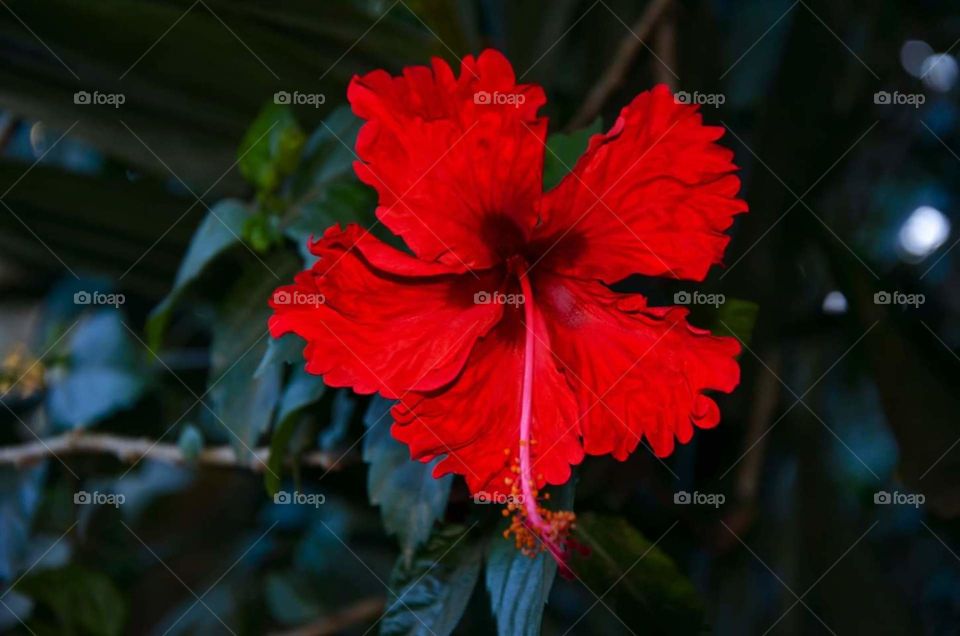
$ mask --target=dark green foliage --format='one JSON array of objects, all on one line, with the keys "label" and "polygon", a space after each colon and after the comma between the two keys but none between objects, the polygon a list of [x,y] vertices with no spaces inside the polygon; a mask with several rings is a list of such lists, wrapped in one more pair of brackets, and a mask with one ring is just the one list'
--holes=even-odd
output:
[{"label": "dark green foliage", "polygon": [[479,578],[483,552],[478,541],[479,535],[474,526],[469,528],[453,525],[444,525],[437,529],[426,544],[417,550],[408,564],[402,556],[391,574],[389,585],[396,595],[388,599],[388,606],[380,627],[382,636],[422,636],[427,634],[446,636],[452,633],[458,624]]},{"label": "dark green foliage", "polygon": [[[914,37],[954,56],[956,9],[947,2],[668,2],[669,23],[638,34],[640,17],[654,2],[556,0],[551,3],[343,0],[266,3],[253,0],[104,0],[98,2],[6,0],[0,8],[0,46],[4,117],[0,121],[0,361],[21,346],[43,380],[34,395],[0,392],[0,584],[0,631],[13,634],[318,633],[562,635],[567,634],[952,633],[959,624],[957,390],[956,277],[957,88],[942,93],[902,67],[900,45]],[[587,456],[562,498],[579,515],[573,580],[564,580],[549,556],[524,557],[503,537],[500,507],[475,505],[460,478],[431,476],[439,458],[420,464],[390,434],[389,401],[327,386],[304,370],[304,342],[294,335],[274,341],[267,332],[270,294],[315,260],[308,243],[334,224],[356,223],[405,250],[375,217],[376,193],[354,177],[355,143],[361,123],[345,100],[351,77],[381,68],[395,74],[436,54],[452,62],[490,44],[507,52],[521,81],[544,85],[550,129],[542,177],[548,190],[569,174],[594,134],[611,130],[621,109],[640,91],[664,80],[685,91],[724,94],[725,105],[700,109],[705,123],[728,129],[721,142],[735,153],[751,212],[736,219],[723,265],[701,282],[632,277],[615,289],[646,294],[652,306],[669,305],[677,289],[725,294],[725,303],[691,306],[691,323],[744,341],[740,385],[731,396],[717,396],[723,421],[660,461],[639,445],[627,462]],[[902,259],[894,247],[903,217],[918,205],[935,205],[953,222],[946,243],[919,265]],[[92,449],[51,454],[43,446],[69,433],[142,440],[163,450],[165,461]],[[589,128],[561,134],[585,99],[641,35],[643,40]],[[680,487],[727,494],[720,508],[670,505]],[[122,308],[78,306],[72,294],[95,288],[127,297]],[[927,303],[911,308],[876,304],[879,290],[924,293]],[[925,94],[922,109],[877,104],[875,90]],[[78,491],[123,493],[128,501],[119,507],[74,504]],[[124,94],[121,108],[75,104],[80,90]],[[874,504],[877,491],[924,494],[920,507]],[[821,300],[831,290],[844,293],[847,313],[826,314]],[[276,94],[320,95],[314,104],[277,104]],[[280,491],[312,496],[317,505],[275,502]],[[204,464],[211,450],[236,459],[234,467]],[[28,337],[24,335],[22,314],[40,314]]]},{"label": "dark green foliage", "polygon": [[375,395],[364,417],[364,423],[367,429],[363,442],[363,458],[370,466],[367,483],[371,503],[380,507],[384,526],[388,533],[396,535],[400,543],[403,557],[409,559],[415,549],[429,537],[435,521],[444,514],[453,477],[449,475],[437,479],[433,477],[433,469],[440,459],[425,464],[411,460],[408,448],[390,435],[391,419],[388,411],[393,403]]},{"label": "dark green foliage", "polygon": [[578,554],[572,566],[579,580],[597,595],[602,597],[610,610],[630,628],[650,634],[698,634],[703,624],[703,609],[692,583],[681,574],[673,560],[621,517],[591,514],[579,517],[576,537],[586,550]]},{"label": "dark green foliage", "polygon": [[50,613],[48,617],[39,612],[30,629],[37,634],[57,634],[83,636],[115,636],[122,634],[127,612],[123,596],[108,576],[103,573],[77,565],[69,565],[61,568],[28,574],[17,586],[19,592],[33,599],[43,611]]}]

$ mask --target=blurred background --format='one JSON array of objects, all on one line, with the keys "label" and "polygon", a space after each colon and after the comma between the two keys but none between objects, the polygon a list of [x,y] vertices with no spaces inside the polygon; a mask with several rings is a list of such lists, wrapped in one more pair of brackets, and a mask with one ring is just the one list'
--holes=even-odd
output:
[{"label": "blurred background", "polygon": [[[112,0],[1,0],[0,18],[0,629],[13,634],[848,634],[960,634],[960,310],[958,69],[960,13],[955,2],[776,0],[332,1]],[[704,285],[637,279],[622,284],[662,305],[694,298],[694,323],[742,338],[743,383],[720,399],[723,421],[662,462],[642,448],[625,463],[589,457],[560,493],[581,517],[579,540],[592,550],[572,581],[558,577],[550,560],[520,557],[502,537],[499,507],[473,504],[461,480],[435,480],[388,436],[387,403],[328,388],[301,370],[298,341],[271,341],[265,330],[268,295],[305,263],[304,240],[337,221],[373,222],[374,196],[354,178],[350,164],[357,121],[345,106],[345,88],[352,74],[460,57],[489,46],[506,52],[522,81],[544,85],[551,130],[546,182],[554,183],[635,94],[661,82],[701,108],[707,123],[727,127],[723,143],[735,151],[751,212],[736,219],[724,268],[714,268]]]}]

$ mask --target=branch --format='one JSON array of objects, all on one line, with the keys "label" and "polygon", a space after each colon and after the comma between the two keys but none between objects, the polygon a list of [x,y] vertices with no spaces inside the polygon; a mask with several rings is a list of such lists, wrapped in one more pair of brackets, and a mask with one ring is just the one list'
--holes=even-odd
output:
[{"label": "branch", "polygon": [[[202,449],[195,460],[188,459],[176,444],[163,443],[147,438],[124,438],[110,434],[75,431],[51,438],[0,448],[0,465],[11,465],[17,468],[33,465],[47,458],[81,454],[101,454],[112,455],[122,462],[133,463],[143,458],[181,465],[197,464],[210,466],[239,468],[259,472],[265,471],[270,448],[263,447],[246,456],[238,456],[233,447],[226,445]],[[335,454],[322,451],[313,451],[300,456],[300,466],[313,466],[331,470],[342,466]]]},{"label": "branch", "polygon": [[385,607],[385,599],[377,597],[372,597],[357,602],[341,611],[323,618],[315,622],[289,631],[275,632],[270,636],[331,636],[342,633],[351,626],[369,621],[383,612]]},{"label": "branch", "polygon": [[765,457],[766,443],[766,436],[770,429],[781,395],[781,386],[779,378],[782,372],[782,354],[779,348],[775,348],[765,353],[764,358],[767,362],[768,369],[760,372],[756,382],[751,410],[748,419],[748,427],[743,442],[745,448],[742,461],[735,476],[735,493],[739,502],[752,507],[755,503],[759,488],[760,477]]},{"label": "branch", "polygon": [[588,125],[599,115],[604,105],[615,90],[621,86],[636,56],[644,45],[643,40],[649,36],[653,28],[665,10],[670,4],[672,0],[651,0],[644,12],[631,28],[629,33],[622,39],[615,56],[607,69],[590,91],[581,107],[567,125],[567,130],[574,130]]},{"label": "branch", "polygon": [[672,70],[678,66],[676,43],[676,11],[667,10],[662,15],[659,21],[654,39],[654,47],[656,59],[651,61],[656,82],[666,84],[674,94],[677,89],[677,78]]}]

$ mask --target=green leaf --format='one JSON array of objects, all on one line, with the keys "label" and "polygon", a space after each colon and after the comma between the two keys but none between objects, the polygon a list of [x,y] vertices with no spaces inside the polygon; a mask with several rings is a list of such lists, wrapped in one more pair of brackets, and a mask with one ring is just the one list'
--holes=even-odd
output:
[{"label": "green leaf", "polygon": [[445,510],[452,481],[450,474],[436,480],[432,475],[433,468],[440,459],[425,464],[411,459],[407,447],[393,438],[390,433],[392,421],[388,414],[393,402],[375,395],[364,417],[364,423],[368,430],[364,438],[363,459],[370,465],[368,476],[368,490],[371,503],[380,506],[382,518],[386,532],[397,535],[405,558],[410,558],[415,548],[429,537],[435,521],[441,517]]},{"label": "green leaf", "polygon": [[306,137],[289,106],[269,103],[259,114],[245,135],[239,150],[239,168],[244,177],[261,192],[273,192],[279,187],[284,177],[292,173],[297,166]]},{"label": "green leaf", "polygon": [[[291,442],[302,420],[299,415],[305,408],[319,401],[326,391],[322,377],[308,373],[302,366],[298,366],[293,371],[280,400],[274,433],[271,441],[268,465],[270,469],[265,475],[265,486],[271,497],[279,490],[283,467]],[[274,346],[275,341],[271,339],[264,361],[270,358],[283,357],[280,345]],[[256,374],[264,372],[270,368],[262,362]],[[295,339],[295,343],[298,348],[302,341]]]},{"label": "green leaf", "polygon": [[417,550],[409,564],[401,557],[392,571],[389,587],[397,596],[390,601],[381,626],[381,636],[446,636],[452,633],[462,616],[478,579],[482,558],[482,551],[477,542],[469,542],[468,537],[471,530],[458,525],[446,525],[439,528],[424,546]]},{"label": "green leaf", "polygon": [[299,366],[293,370],[280,403],[278,414],[278,422],[282,423],[305,408],[317,402],[325,393],[325,386],[321,376],[308,373],[303,367]]},{"label": "green leaf", "polygon": [[717,307],[713,332],[718,335],[726,335],[733,336],[749,345],[760,307],[754,302],[734,298],[730,298]]},{"label": "green leaf", "polygon": [[304,148],[300,163],[292,178],[294,192],[296,197],[302,200],[309,200],[327,184],[344,176],[353,176],[353,162],[357,160],[354,150],[357,135],[361,122],[346,105],[335,109],[311,135]]},{"label": "green leaf", "polygon": [[511,541],[495,535],[491,540],[487,550],[485,576],[487,589],[490,595],[492,611],[496,619],[498,634],[502,636],[539,636],[544,605],[547,601],[557,570],[556,561],[546,553],[541,553],[533,558],[523,555]]},{"label": "green leaf", "polygon": [[129,331],[123,325],[121,314],[117,310],[105,309],[84,317],[74,329],[70,336],[69,357],[71,364],[75,366],[110,366],[128,368],[136,366],[139,360],[138,350],[134,349]]},{"label": "green leaf", "polygon": [[360,122],[346,106],[336,109],[311,136],[305,147],[299,167],[290,180],[290,206],[283,215],[282,227],[285,235],[297,244],[308,267],[316,258],[309,253],[307,242],[310,237],[321,236],[326,228],[336,223],[346,224],[353,222],[368,226],[374,222],[375,192],[355,178],[352,167],[357,158],[353,150]]},{"label": "green leaf", "polygon": [[179,269],[173,286],[169,294],[152,312],[146,326],[147,340],[153,350],[159,349],[172,310],[179,299],[192,283],[198,279],[206,267],[219,256],[239,242],[246,222],[252,216],[252,212],[246,204],[239,200],[229,199],[220,202],[213,207],[201,223],[194,235]]},{"label": "green leaf", "polygon": [[[236,364],[227,368],[220,364],[216,368],[222,372],[223,376],[213,376],[216,383],[210,393],[219,424],[227,427],[234,433],[228,437],[240,457],[246,456],[257,443],[258,438],[267,430],[280,394],[281,383],[280,370],[275,369],[254,378],[258,357],[254,353],[239,359]],[[252,345],[253,349],[265,349],[265,343]],[[227,358],[223,357],[220,362],[226,362]]]},{"label": "green leaf", "polygon": [[269,426],[274,411],[281,394],[282,364],[260,365],[268,349],[270,337],[266,327],[270,312],[267,301],[279,280],[287,280],[298,265],[292,254],[282,252],[265,263],[255,262],[238,281],[219,310],[211,345],[210,393],[219,424],[227,426],[231,430],[230,441],[241,456],[246,456]]},{"label": "green leaf", "polygon": [[23,568],[31,566],[27,560],[30,532],[36,510],[41,498],[43,481],[46,471],[45,465],[41,464],[31,468],[20,470],[8,467],[0,467],[0,580],[7,582],[13,581]]},{"label": "green leaf", "polygon": [[569,133],[554,133],[548,137],[545,155],[543,179],[545,191],[555,187],[572,169],[579,158],[587,148],[590,136],[601,132],[602,121],[598,118],[589,126],[583,129]]},{"label": "green leaf", "polygon": [[597,594],[602,594],[608,590],[605,601],[621,620],[633,629],[646,634],[698,634],[703,624],[703,609],[692,583],[678,569],[672,559],[649,541],[623,518],[589,513],[579,517],[577,525],[577,540],[589,549],[589,554],[574,553],[572,568],[587,587]]},{"label": "green leaf", "polygon": [[278,339],[270,338],[268,344],[265,354],[256,372],[256,376],[265,371],[270,367],[281,363],[298,364],[303,362],[303,350],[306,342],[299,336],[293,333],[288,333]]},{"label": "green leaf", "polygon": [[[493,537],[488,546],[486,558],[486,585],[491,601],[491,608],[497,622],[498,632],[501,636],[520,634],[533,636],[539,634],[543,611],[558,569],[555,560],[544,551],[533,558],[524,555],[517,549],[512,541],[502,538],[502,530]],[[550,489],[552,500],[557,508],[570,510],[573,506],[575,479],[571,478],[564,486]]]},{"label": "green leaf", "polygon": [[50,374],[50,387],[47,397],[47,406],[52,420],[60,426],[74,428],[89,426],[119,410],[130,407],[138,400],[146,385],[146,378],[140,367],[140,361],[129,333],[123,325],[120,313],[113,309],[104,309],[86,317],[75,327],[69,339],[66,367]]},{"label": "green leaf", "polygon": [[49,413],[54,422],[60,426],[70,428],[83,428],[102,420],[115,412],[132,406],[141,394],[144,385],[142,379],[129,371],[106,367],[85,368],[81,367],[70,372],[62,379],[56,382],[51,389],[48,398]]},{"label": "green leaf", "polygon": [[311,265],[316,259],[308,250],[308,239],[322,236],[325,229],[336,223],[344,224],[357,223],[369,227],[374,221],[375,194],[373,190],[354,180],[331,183],[307,199],[292,207],[286,220],[285,235],[296,243],[307,265]]},{"label": "green leaf", "polygon": [[265,487],[269,496],[273,497],[279,490],[281,482],[284,461],[289,444],[300,423],[295,417],[280,422],[276,428],[271,439],[269,455],[267,465],[270,470],[266,471],[264,478],[265,482]]},{"label": "green leaf", "polygon": [[273,246],[278,245],[282,242],[282,234],[279,227],[279,218],[269,210],[261,208],[257,213],[246,221],[243,230],[243,240],[249,244],[254,251],[262,254],[270,250]]},{"label": "green leaf", "polygon": [[25,576],[16,587],[19,592],[34,599],[37,603],[48,608],[57,619],[59,632],[65,634],[89,634],[99,636],[112,636],[122,633],[127,612],[123,597],[106,574],[76,565],[69,565],[65,567],[43,571]]},{"label": "green leaf", "polygon": [[336,392],[331,409],[329,423],[318,437],[318,444],[322,450],[330,451],[337,449],[343,450],[348,434],[351,421],[357,405],[357,400],[349,390],[343,389]]}]

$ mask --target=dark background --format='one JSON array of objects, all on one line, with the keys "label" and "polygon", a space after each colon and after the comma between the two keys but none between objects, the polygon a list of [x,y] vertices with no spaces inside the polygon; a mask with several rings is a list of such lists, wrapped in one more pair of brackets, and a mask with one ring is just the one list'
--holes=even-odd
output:
[{"label": "dark background", "polygon": [[[466,607],[455,633],[953,634],[960,632],[960,327],[957,194],[960,174],[957,93],[960,15],[952,2],[688,1],[255,1],[5,0],[0,5],[0,537],[0,625],[11,633],[376,633],[449,633],[458,619],[437,609]],[[725,295],[721,309],[695,308],[694,322],[744,339],[743,383],[720,403],[724,420],[662,463],[642,448],[627,463],[589,457],[561,496],[573,498],[595,553],[579,579],[563,581],[543,559],[526,563],[499,549],[497,509],[473,505],[460,481],[434,483],[375,425],[381,404],[328,389],[296,370],[297,343],[266,344],[266,298],[302,264],[297,245],[335,221],[372,222],[373,197],[349,172],[356,121],[342,108],[352,74],[476,53],[489,45],[504,51],[523,80],[544,85],[552,133],[581,129],[601,117],[605,128],[635,94],[659,82],[724,103],[702,107],[706,122],[728,128],[723,143],[735,151],[751,213],[737,218],[723,268],[715,268],[702,286],[644,279],[627,283],[664,305],[685,289]],[[276,91],[324,94],[321,107],[272,107]],[[318,508],[273,504],[277,488],[325,496]],[[74,504],[79,492],[123,494],[122,506]],[[120,106],[74,103],[77,91],[124,95]],[[77,294],[122,294],[120,307],[77,303]],[[724,497],[718,506],[675,504],[678,492]],[[573,162],[586,137],[576,134],[551,146]]]}]

